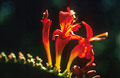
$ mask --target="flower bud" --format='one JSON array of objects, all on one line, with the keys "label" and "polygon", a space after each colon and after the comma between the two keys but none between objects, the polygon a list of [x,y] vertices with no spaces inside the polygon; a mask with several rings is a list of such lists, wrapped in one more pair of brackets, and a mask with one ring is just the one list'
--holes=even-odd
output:
[{"label": "flower bud", "polygon": [[83,78],[84,73],[83,72],[81,68],[79,66],[75,65],[72,67],[72,71],[77,77],[78,78]]},{"label": "flower bud", "polygon": [[17,62],[15,54],[13,52],[9,54],[8,57],[10,59],[9,62],[13,62],[16,63]]},{"label": "flower bud", "polygon": [[100,75],[95,75],[97,76],[91,77],[94,78],[100,78]]},{"label": "flower bud", "polygon": [[28,59],[32,59],[33,57],[29,52],[27,55]]},{"label": "flower bud", "polygon": [[96,74],[96,71],[95,70],[91,70],[87,72],[86,75],[87,77],[91,77]]},{"label": "flower bud", "polygon": [[1,52],[0,57],[1,61],[3,62],[7,62],[8,60],[8,59],[5,53],[3,52]]},{"label": "flower bud", "polygon": [[38,57],[40,56],[36,56],[36,63],[42,63],[43,60],[40,58]]},{"label": "flower bud", "polygon": [[23,64],[26,64],[26,59],[22,53],[22,52],[17,53],[19,54],[19,58],[18,61]]}]

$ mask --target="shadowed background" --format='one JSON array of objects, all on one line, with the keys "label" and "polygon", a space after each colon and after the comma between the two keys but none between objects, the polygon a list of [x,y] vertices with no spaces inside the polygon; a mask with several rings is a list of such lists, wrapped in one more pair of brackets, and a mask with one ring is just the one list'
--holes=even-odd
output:
[{"label": "shadowed background", "polygon": [[[76,12],[76,17],[78,18],[77,22],[81,22],[83,20],[87,22],[93,29],[94,35],[96,35],[105,32],[109,32],[109,37],[105,40],[97,42],[92,42],[94,51],[95,51],[95,62],[97,65],[95,69],[97,70],[97,74],[101,74],[101,78],[118,78],[120,69],[120,30],[119,32],[120,26],[120,1],[118,0],[0,0],[0,51],[5,51],[6,54],[10,54],[8,53],[13,52],[17,55],[18,52],[22,50],[23,54],[31,53],[34,57],[38,55],[44,60],[44,64],[45,64],[47,60],[45,50],[42,43],[42,25],[40,21],[43,13],[47,8],[49,12],[49,17],[52,21],[51,29],[50,34],[51,49],[53,60],[53,64],[55,61],[55,52],[54,43],[56,42],[51,40],[51,39],[53,31],[57,28],[59,28],[59,11],[61,10],[66,11],[66,7],[68,6]],[[12,64],[1,64],[0,62],[0,78],[24,78],[28,77],[41,78],[51,78],[55,77],[49,74],[48,75],[50,76],[46,76],[46,73],[36,70],[26,65]],[[65,69],[66,63],[69,57],[70,51],[77,43],[76,39],[75,42],[71,41],[65,48],[62,58],[62,69]],[[75,33],[83,36],[84,38],[86,36],[85,29],[83,25],[80,30],[80,31],[75,32]],[[84,61],[79,61],[78,57],[74,62],[74,64],[82,65]]]}]

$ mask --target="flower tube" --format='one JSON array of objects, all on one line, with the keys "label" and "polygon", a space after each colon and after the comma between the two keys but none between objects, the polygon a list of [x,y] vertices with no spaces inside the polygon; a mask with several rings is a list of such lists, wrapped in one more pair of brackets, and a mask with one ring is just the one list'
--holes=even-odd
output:
[{"label": "flower tube", "polygon": [[47,54],[48,62],[49,65],[52,66],[52,62],[50,50],[49,36],[49,32],[51,24],[52,21],[49,19],[48,18],[48,10],[45,10],[47,11],[43,13],[43,17],[41,21],[43,23],[42,36],[42,40]]}]

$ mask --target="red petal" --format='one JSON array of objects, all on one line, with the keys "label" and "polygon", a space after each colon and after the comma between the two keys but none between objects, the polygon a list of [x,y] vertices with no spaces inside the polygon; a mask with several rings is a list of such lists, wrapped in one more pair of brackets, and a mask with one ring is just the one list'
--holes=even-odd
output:
[{"label": "red petal", "polygon": [[48,10],[45,10],[47,11],[43,13],[43,15],[42,19],[48,18],[49,14],[48,15]]},{"label": "red petal", "polygon": [[59,16],[59,22],[60,24],[65,23],[63,24],[71,23],[72,22],[74,18],[72,14],[68,12],[66,12],[60,11]]},{"label": "red petal", "polygon": [[90,44],[87,48],[87,52],[85,53],[86,59],[90,59],[94,54],[93,50],[91,45]]},{"label": "red petal", "polygon": [[85,57],[85,53],[84,52],[79,54],[79,58],[84,58]]},{"label": "red petal", "polygon": [[77,35],[72,35],[71,37],[70,35],[70,40],[76,39],[81,40],[83,38],[81,36]]},{"label": "red petal", "polygon": [[92,56],[90,61],[86,64],[86,66],[81,69],[85,70],[89,70],[86,68],[90,68],[90,67],[93,63],[93,66],[95,66],[93,62],[94,62],[94,56]]},{"label": "red petal", "polygon": [[92,29],[86,22],[82,21],[82,24],[86,27],[87,33],[87,38],[89,39],[93,37],[93,33]]},{"label": "red petal", "polygon": [[53,33],[52,40],[55,40],[55,36],[59,36],[60,38],[65,39],[66,38],[65,35],[60,31],[62,30],[56,29]]}]

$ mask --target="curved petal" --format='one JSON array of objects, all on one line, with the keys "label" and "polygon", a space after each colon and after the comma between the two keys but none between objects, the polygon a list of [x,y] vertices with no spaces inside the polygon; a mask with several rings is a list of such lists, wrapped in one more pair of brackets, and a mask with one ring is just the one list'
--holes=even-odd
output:
[{"label": "curved petal", "polygon": [[66,38],[62,31],[58,29],[56,29],[53,33],[52,40],[55,40],[55,36],[59,36],[61,39],[65,39]]},{"label": "curved petal", "polygon": [[70,36],[70,40],[77,39],[78,40],[82,40],[82,37],[78,35],[72,34],[72,36]]},{"label": "curved petal", "polygon": [[93,37],[93,33],[92,29],[86,22],[82,21],[82,24],[86,27],[87,35],[88,40]]},{"label": "curved petal", "polygon": [[92,64],[94,61],[94,56],[92,56],[90,61],[82,68],[82,70],[86,70],[91,64],[92,66]]},{"label": "curved petal", "polygon": [[49,13],[48,15],[48,10],[45,10],[47,11],[43,13],[43,15],[42,19],[43,19],[47,18],[48,20]]},{"label": "curved petal", "polygon": [[87,66],[91,65],[94,61],[94,56],[92,56],[91,59],[86,65]]}]

